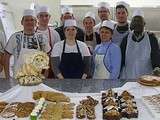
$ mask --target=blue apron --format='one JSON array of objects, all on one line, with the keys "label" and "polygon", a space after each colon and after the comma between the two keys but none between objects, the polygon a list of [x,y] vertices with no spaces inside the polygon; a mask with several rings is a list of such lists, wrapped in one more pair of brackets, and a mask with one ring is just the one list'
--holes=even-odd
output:
[{"label": "blue apron", "polygon": [[63,48],[63,53],[62,51],[60,66],[59,66],[61,73],[62,74],[64,78],[73,78],[71,79],[77,78],[81,78],[83,74],[84,69],[84,65],[81,53],[79,49],[79,47],[77,43],[77,42],[76,40],[76,44],[78,52],[79,53],[70,52],[72,53],[65,53],[65,49],[66,41],[64,41]]}]

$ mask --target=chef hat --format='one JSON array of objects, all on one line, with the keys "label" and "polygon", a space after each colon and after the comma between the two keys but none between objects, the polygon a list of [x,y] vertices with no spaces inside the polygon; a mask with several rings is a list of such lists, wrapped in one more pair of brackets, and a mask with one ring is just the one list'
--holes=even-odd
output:
[{"label": "chef hat", "polygon": [[136,16],[140,16],[144,18],[144,12],[140,9],[136,9],[133,13],[132,18]]},{"label": "chef hat", "polygon": [[115,23],[109,20],[105,20],[105,22],[104,20],[101,27],[106,27],[112,29],[110,30],[114,30]]},{"label": "chef hat", "polygon": [[129,9],[130,5],[127,3],[123,1],[120,1],[116,3],[116,7],[120,5],[124,6],[127,10]]},{"label": "chef hat", "polygon": [[99,10],[101,8],[105,8],[109,10],[110,10],[110,4],[106,2],[100,2],[100,4],[99,2],[97,6]]},{"label": "chef hat", "polygon": [[77,26],[76,21],[77,20],[71,19],[67,19],[69,20],[65,20],[64,25],[64,29],[66,27],[75,26],[76,27]]},{"label": "chef hat", "polygon": [[95,21],[95,14],[92,12],[88,12],[86,13],[84,18],[89,17],[93,18]]},{"label": "chef hat", "polygon": [[69,13],[73,14],[73,10],[72,7],[68,6],[63,6],[61,10],[62,14]]},{"label": "chef hat", "polygon": [[46,6],[39,6],[37,11],[37,15],[42,12],[50,13],[49,12],[49,8]]},{"label": "chef hat", "polygon": [[35,17],[35,11],[31,9],[25,9],[23,12],[23,17],[26,16],[31,16]]}]

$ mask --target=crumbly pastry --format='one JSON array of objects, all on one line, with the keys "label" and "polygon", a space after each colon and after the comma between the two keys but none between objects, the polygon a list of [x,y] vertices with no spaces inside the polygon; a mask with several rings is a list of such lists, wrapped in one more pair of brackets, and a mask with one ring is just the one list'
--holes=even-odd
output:
[{"label": "crumbly pastry", "polygon": [[8,104],[7,102],[2,102],[4,101],[0,102],[0,114]]},{"label": "crumbly pastry", "polygon": [[35,99],[36,100],[42,98],[40,97],[44,97],[47,101],[56,102],[70,102],[70,101],[69,97],[66,96],[62,93],[47,91],[35,91],[37,92],[33,92],[33,99]]},{"label": "crumbly pastry", "polygon": [[148,75],[144,75],[140,77],[138,82],[143,85],[150,86],[160,86],[160,76]]},{"label": "crumbly pastry", "polygon": [[85,106],[81,105],[78,105],[76,108],[76,117],[80,119],[82,119],[86,117],[86,113]]},{"label": "crumbly pastry", "polygon": [[35,107],[35,103],[31,102],[25,102],[27,103],[22,103],[18,104],[16,114],[17,117],[20,118],[28,117],[34,108]]},{"label": "crumbly pastry", "polygon": [[98,101],[94,99],[90,96],[87,96],[87,99],[84,99],[80,101],[80,103],[76,108],[76,117],[82,119],[83,118],[92,119],[92,120],[96,119],[95,111],[95,107],[98,103]]},{"label": "crumbly pastry", "polygon": [[57,104],[51,103],[49,103],[44,110],[41,115],[39,119],[40,120],[55,120],[68,119],[72,119],[73,117],[74,112],[73,111],[73,106],[72,106],[73,104],[55,103]]}]

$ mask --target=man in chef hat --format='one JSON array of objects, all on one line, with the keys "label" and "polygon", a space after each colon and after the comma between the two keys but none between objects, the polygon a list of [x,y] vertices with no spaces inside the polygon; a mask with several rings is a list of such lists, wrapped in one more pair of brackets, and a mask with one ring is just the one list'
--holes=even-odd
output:
[{"label": "man in chef hat", "polygon": [[[55,28],[52,26],[47,25],[49,24],[49,19],[50,21],[51,16],[49,12],[49,8],[46,6],[39,6],[38,10],[37,11],[37,17],[38,21],[37,32],[41,33],[46,36],[47,39],[49,44],[50,44],[51,50],[50,49],[50,53],[53,47],[56,42],[60,41],[60,37],[57,31],[53,29]],[[51,65],[48,71],[46,70],[45,72],[45,76],[49,78],[53,78],[54,76],[54,75],[51,69]]]},{"label": "man in chef hat", "polygon": [[105,2],[100,2],[100,4],[99,2],[97,6],[98,8],[98,15],[100,19],[100,21],[94,28],[97,33],[99,33],[99,28],[100,28],[103,21],[106,20],[110,20],[109,16],[110,18],[110,15],[111,11],[110,13],[110,7],[109,3]]},{"label": "man in chef hat", "polygon": [[[75,19],[73,14],[73,10],[72,7],[68,6],[63,6],[61,10],[62,14],[61,13],[61,18],[60,18],[62,23],[63,24],[59,27],[55,29],[59,34],[62,41],[63,40],[65,39],[64,30],[64,24],[65,20],[71,19]],[[84,41],[84,39],[82,38],[84,38],[83,35],[84,37],[84,33],[82,29],[78,27],[76,27],[77,29],[76,39],[81,40],[79,41]]]},{"label": "man in chef hat", "polygon": [[152,74],[152,72],[156,67],[160,67],[160,53],[158,43],[158,41],[154,34],[144,30],[145,26],[145,23],[143,11],[139,10],[141,9],[136,9],[133,14],[131,22],[131,28],[134,30],[131,32],[123,39],[121,46],[122,56],[122,67],[121,76],[119,77],[126,79],[136,79],[143,75],[148,74]]},{"label": "man in chef hat", "polygon": [[93,12],[87,12],[85,15],[84,20],[83,18],[84,33],[85,33],[84,36],[84,41],[88,46],[91,53],[91,55],[94,49],[97,44],[100,44],[101,41],[100,40],[99,34],[95,32],[94,31],[93,27],[95,26],[95,16]]},{"label": "man in chef hat", "polygon": [[129,12],[128,14],[129,8],[129,4],[123,1],[118,2],[116,3],[116,7],[115,14],[117,23],[116,23],[114,31],[112,38],[112,41],[116,44],[120,46],[121,43],[123,38],[127,35],[130,30],[130,22],[128,20],[128,16]]},{"label": "man in chef hat", "polygon": [[25,52],[25,54],[26,54],[35,50],[47,52],[47,54],[50,50],[50,47],[45,37],[41,34],[39,34],[35,33],[35,27],[37,22],[36,20],[36,16],[34,10],[29,9],[25,9],[23,13],[23,14],[22,18],[21,23],[23,27],[23,30],[15,33],[11,35],[11,36],[9,39],[5,48],[5,72],[6,78],[9,78],[10,76],[10,69],[9,71],[10,59],[11,55],[14,55],[14,73],[20,66],[23,61],[22,59]]}]

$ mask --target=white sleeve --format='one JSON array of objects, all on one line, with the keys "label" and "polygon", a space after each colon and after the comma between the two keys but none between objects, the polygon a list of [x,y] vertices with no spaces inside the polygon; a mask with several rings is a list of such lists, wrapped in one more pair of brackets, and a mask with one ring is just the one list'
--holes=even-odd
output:
[{"label": "white sleeve", "polygon": [[54,35],[53,33],[54,40],[54,44],[60,41],[61,41],[59,34],[55,29],[54,31]]},{"label": "white sleeve", "polygon": [[81,45],[82,51],[82,56],[91,56],[90,52],[86,44],[87,43],[82,42],[82,47]]},{"label": "white sleeve", "polygon": [[61,52],[63,48],[62,48],[60,44],[63,42],[57,42],[53,47],[52,51],[51,52],[51,57],[57,57],[61,56],[62,53]]},{"label": "white sleeve", "polygon": [[15,36],[16,38],[16,34],[15,34],[11,35],[11,36],[8,41],[5,47],[5,49],[8,53],[13,54],[14,54],[14,50],[16,47],[17,45],[16,40]]}]

